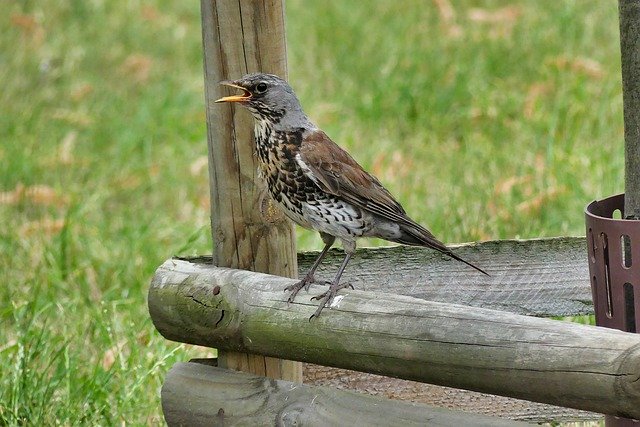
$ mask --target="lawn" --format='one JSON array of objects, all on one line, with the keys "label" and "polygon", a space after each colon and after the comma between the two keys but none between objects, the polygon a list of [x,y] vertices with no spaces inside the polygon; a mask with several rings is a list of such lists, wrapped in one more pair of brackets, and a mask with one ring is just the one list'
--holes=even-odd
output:
[{"label": "lawn", "polygon": [[[210,350],[164,341],[154,329],[147,315],[146,290],[156,266],[174,254],[186,255],[210,253],[206,147],[199,2],[99,0],[85,1],[23,0],[2,3],[0,22],[0,249],[0,302],[0,425],[101,425],[162,423],[158,392],[165,373],[174,362],[210,354]],[[290,80],[308,114],[393,192],[411,215],[446,242],[584,234],[583,208],[589,201],[623,191],[623,133],[617,7],[615,0],[549,1],[411,1],[377,2],[288,0],[287,25]],[[310,232],[299,230],[299,249],[320,249],[320,239]]]}]

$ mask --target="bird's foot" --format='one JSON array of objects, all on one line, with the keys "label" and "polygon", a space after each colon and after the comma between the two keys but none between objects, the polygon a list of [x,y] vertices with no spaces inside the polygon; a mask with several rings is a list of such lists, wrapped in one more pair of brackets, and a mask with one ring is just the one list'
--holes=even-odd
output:
[{"label": "bird's foot", "polygon": [[288,291],[291,292],[287,301],[288,303],[292,303],[299,291],[303,288],[308,291],[311,284],[316,283],[316,281],[313,275],[306,275],[303,279],[289,286],[285,287],[284,292]]},{"label": "bird's foot", "polygon": [[318,309],[314,313],[309,319],[310,321],[314,318],[318,318],[321,312],[322,312],[323,308],[330,305],[339,290],[348,287],[354,289],[353,285],[349,283],[339,283],[329,282],[330,285],[327,291],[319,295],[312,297],[311,300],[319,300],[320,302]]}]

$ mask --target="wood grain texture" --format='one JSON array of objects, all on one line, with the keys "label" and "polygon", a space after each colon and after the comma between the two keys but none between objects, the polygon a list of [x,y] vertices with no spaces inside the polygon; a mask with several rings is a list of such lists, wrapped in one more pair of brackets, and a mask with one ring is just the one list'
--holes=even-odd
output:
[{"label": "wood grain texture", "polygon": [[640,219],[640,3],[636,0],[619,0],[621,51],[621,63],[623,90],[625,151],[625,218]]},{"label": "wood grain texture", "polygon": [[[460,263],[429,249],[403,246],[358,249],[343,275],[343,280],[353,284],[357,290],[394,293],[432,301],[451,303],[502,310],[514,313],[543,317],[588,315],[594,313],[589,278],[587,259],[587,245],[584,237],[561,237],[540,239],[491,241],[451,246],[455,252],[490,272],[491,276],[486,277]],[[332,249],[318,269],[316,276],[320,280],[333,278],[344,256],[342,249]],[[318,252],[298,253],[299,274],[304,275],[317,256]],[[211,262],[211,257],[191,258],[195,262]],[[312,295],[302,291],[298,298],[307,298]]]},{"label": "wood grain texture", "polygon": [[[475,414],[534,423],[553,423],[583,421],[602,421],[605,417],[601,414],[562,407],[459,389],[393,378],[372,374],[306,363],[303,363],[303,378],[306,385],[328,386],[334,389],[349,390],[395,400],[418,403]],[[191,359],[190,362],[217,366],[217,359]]]},{"label": "wood grain texture", "polygon": [[178,260],[168,260],[156,272],[149,294],[150,313],[156,328],[168,339],[222,349],[267,355],[506,396],[634,418],[640,416],[640,335],[602,328],[516,315],[499,311],[426,301],[401,295],[388,295],[352,290],[344,291],[320,318],[308,322],[317,305],[301,298],[294,304],[287,304],[284,289],[292,280],[258,273],[215,267]]},{"label": "wood grain texture", "polygon": [[[354,257],[354,266],[348,267],[345,277],[359,289],[400,293],[435,301],[466,304],[488,308],[496,307],[509,312],[542,316],[557,316],[593,314],[586,261],[586,245],[585,238],[560,238],[490,242],[457,245],[456,252],[468,258],[476,259],[494,273],[484,286],[477,286],[477,273],[464,267],[454,277],[447,271],[454,263],[428,249],[405,247],[361,248]],[[305,363],[303,367],[304,383],[352,390],[394,399],[418,402],[447,408],[517,420],[536,422],[583,420],[602,420],[601,414],[488,394],[387,377],[366,373]],[[341,250],[332,250],[321,267],[319,277],[332,277],[343,257]],[[299,274],[304,274],[319,252],[298,253]],[[495,271],[502,271],[501,280],[495,279]],[[211,262],[211,257],[199,257],[201,262]],[[299,297],[307,297],[304,291]],[[524,273],[532,275],[525,279]]]},{"label": "wood grain texture", "polygon": [[[491,241],[455,246],[453,250],[464,258],[486,270],[491,276],[487,277],[466,266],[430,249],[404,246],[360,249],[352,259],[343,276],[343,281],[352,283],[356,289],[407,295],[431,301],[448,302],[538,316],[562,316],[594,314],[589,279],[586,240],[580,236],[543,239]],[[316,278],[332,278],[343,256],[341,249],[336,249],[328,254],[325,262],[319,267]],[[299,263],[301,272],[307,271],[317,254],[300,254]]]},{"label": "wood grain texture", "polygon": [[169,372],[162,389],[162,404],[168,426],[229,426],[236,425],[259,426],[389,426],[393,425],[414,426],[482,426],[491,427],[527,425],[527,424],[407,402],[392,401],[383,398],[323,387],[313,387],[290,382],[270,379],[195,363],[176,363]]},{"label": "wood grain texture", "polygon": [[[270,273],[293,278],[297,272],[296,262],[295,239],[292,225],[282,217],[266,218],[260,214],[259,206],[261,202],[253,138],[253,120],[249,114],[231,105],[215,105],[214,100],[224,95],[218,81],[225,79],[236,79],[249,72],[270,72],[286,77],[286,53],[283,0],[267,0],[259,2],[248,0],[201,0],[203,36],[205,87],[211,203],[211,223],[214,263],[219,266],[231,267]],[[221,352],[221,363],[229,367],[278,378],[301,380],[301,364],[244,354]]]}]

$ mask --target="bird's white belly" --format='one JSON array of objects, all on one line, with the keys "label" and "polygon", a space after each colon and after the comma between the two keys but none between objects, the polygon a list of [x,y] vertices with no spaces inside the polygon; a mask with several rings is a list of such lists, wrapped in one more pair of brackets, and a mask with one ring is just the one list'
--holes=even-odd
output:
[{"label": "bird's white belly", "polygon": [[282,194],[280,197],[280,201],[277,201],[285,215],[291,220],[297,224],[303,227],[310,229],[315,229],[312,223],[305,217],[300,209],[295,207],[295,205],[291,203],[289,199],[286,195]]},{"label": "bird's white belly", "polygon": [[280,194],[280,200],[276,202],[288,218],[297,224],[303,227],[328,234],[342,239],[351,240],[361,237],[379,237],[387,240],[397,238],[400,233],[398,224],[377,219],[371,214],[354,207],[348,203],[338,200],[317,201],[310,203],[306,202],[302,203],[302,208],[292,203],[285,194]]},{"label": "bird's white belly", "polygon": [[313,229],[325,233],[344,239],[350,239],[361,237],[369,232],[371,227],[371,223],[369,215],[347,203],[337,200],[328,200],[314,203],[307,203],[303,204],[303,214]]}]

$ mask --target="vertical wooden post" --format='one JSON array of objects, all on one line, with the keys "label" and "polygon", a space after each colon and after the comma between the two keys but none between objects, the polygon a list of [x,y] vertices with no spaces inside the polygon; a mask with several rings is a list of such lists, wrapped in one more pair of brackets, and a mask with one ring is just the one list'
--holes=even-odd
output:
[{"label": "vertical wooden post", "polygon": [[624,110],[625,158],[625,208],[624,217],[628,219],[640,219],[640,2],[636,0],[619,0],[620,31],[621,41],[621,56]]},{"label": "vertical wooden post", "polygon": [[[253,137],[253,120],[249,113],[236,106],[214,104],[214,100],[223,95],[219,80],[238,78],[249,72],[269,72],[286,78],[286,54],[283,0],[201,0],[204,56],[205,94],[208,140],[211,205],[211,226],[213,242],[213,261],[217,265],[293,277],[297,274],[294,228],[284,217],[266,218],[261,214],[259,187]],[[301,382],[302,376],[301,363],[254,355],[220,351],[218,360],[220,366],[265,376]]]}]

